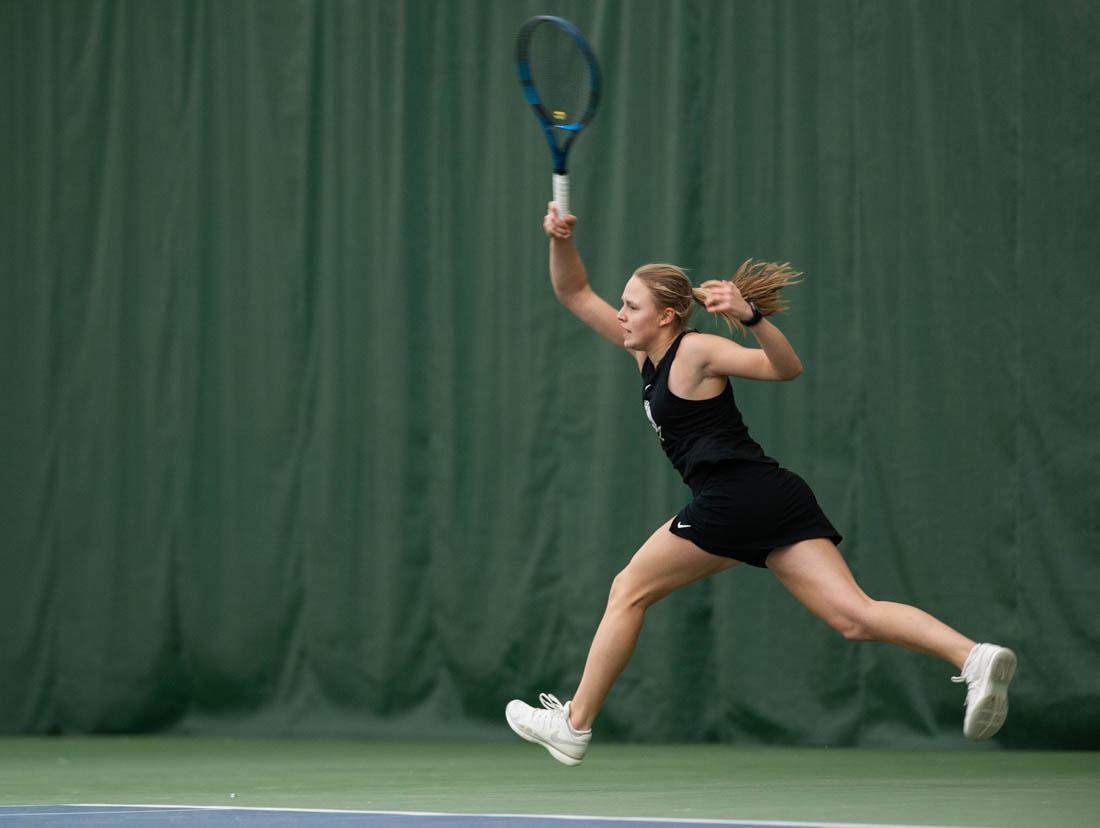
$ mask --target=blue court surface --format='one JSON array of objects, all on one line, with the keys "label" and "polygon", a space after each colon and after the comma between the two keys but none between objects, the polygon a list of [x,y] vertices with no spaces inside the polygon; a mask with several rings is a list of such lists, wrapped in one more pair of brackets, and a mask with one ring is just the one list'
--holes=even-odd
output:
[{"label": "blue court surface", "polygon": [[280,809],[204,806],[87,804],[83,805],[44,805],[0,807],[0,825],[67,826],[114,826],[161,825],[212,826],[235,825],[258,826],[292,826],[359,825],[374,828],[519,828],[663,828],[679,825],[697,825],[738,826],[742,828],[918,828],[910,826],[857,823],[829,823],[807,822],[622,818],[590,817],[585,816],[457,814],[306,809]]}]

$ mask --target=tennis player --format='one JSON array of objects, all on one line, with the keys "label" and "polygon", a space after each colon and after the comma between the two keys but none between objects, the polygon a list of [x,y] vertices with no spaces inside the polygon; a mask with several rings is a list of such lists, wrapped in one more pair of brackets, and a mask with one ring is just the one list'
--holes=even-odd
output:
[{"label": "tennis player", "polygon": [[[543,224],[550,241],[550,276],[556,296],[578,318],[611,343],[630,352],[642,374],[644,411],[665,453],[692,491],[692,500],[670,520],[663,522],[613,580],[606,609],[595,635],[578,689],[566,704],[544,692],[539,709],[514,699],[506,707],[506,720],[519,737],[544,746],[555,759],[569,766],[581,763],[591,738],[592,725],[612,686],[633,654],[647,608],[683,586],[742,564],[768,568],[799,601],[848,640],[886,642],[943,659],[961,670],[952,680],[968,684],[963,731],[969,739],[988,739],[999,730],[1007,714],[1007,688],[1017,665],[1013,651],[990,643],[976,643],[917,607],[870,598],[861,590],[837,548],[841,537],[821,509],[807,483],[769,457],[748,433],[734,399],[728,378],[771,381],[794,380],[803,370],[798,356],[784,334],[730,281],[711,280],[694,289],[682,269],[666,264],[642,265],[626,283],[618,313],[591,289],[574,240],[575,216],[561,217],[552,201]],[[687,325],[695,302],[752,332],[761,347],[748,349],[727,338],[693,331]]]}]

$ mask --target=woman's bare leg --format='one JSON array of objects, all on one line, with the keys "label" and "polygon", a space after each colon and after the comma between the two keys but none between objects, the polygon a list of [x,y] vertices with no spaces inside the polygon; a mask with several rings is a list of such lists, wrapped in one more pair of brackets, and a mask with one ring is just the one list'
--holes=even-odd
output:
[{"label": "woman's bare leg", "polygon": [[614,682],[628,663],[637,642],[646,609],[680,587],[736,566],[737,561],[707,553],[694,544],[671,533],[666,522],[656,530],[613,581],[607,607],[593,640],[580,684],[570,704],[570,723],[577,731],[589,730]]},{"label": "woman's bare leg", "polygon": [[871,599],[860,588],[835,545],[828,539],[813,539],[775,550],[768,558],[768,566],[791,593],[812,612],[850,640],[872,640],[890,643],[918,652],[939,657],[961,669],[975,643],[924,611],[908,605]]}]

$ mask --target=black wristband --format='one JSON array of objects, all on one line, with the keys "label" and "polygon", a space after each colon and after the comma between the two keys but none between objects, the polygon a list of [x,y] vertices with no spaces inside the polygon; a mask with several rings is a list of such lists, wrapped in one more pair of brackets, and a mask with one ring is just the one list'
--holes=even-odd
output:
[{"label": "black wristband", "polygon": [[749,301],[748,305],[752,308],[753,314],[750,320],[743,320],[742,323],[745,327],[752,327],[759,323],[764,317],[757,306],[753,303]]}]

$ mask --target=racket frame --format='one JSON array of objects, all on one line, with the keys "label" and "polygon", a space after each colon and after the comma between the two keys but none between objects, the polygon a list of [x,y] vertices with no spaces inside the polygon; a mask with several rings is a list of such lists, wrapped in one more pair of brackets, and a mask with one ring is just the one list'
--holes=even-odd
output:
[{"label": "racket frame", "polygon": [[[553,187],[554,199],[562,216],[569,215],[569,184],[567,166],[568,154],[578,135],[591,120],[594,115],[600,99],[602,80],[598,62],[583,33],[569,21],[559,17],[547,15],[540,15],[531,18],[524,24],[517,36],[516,47],[517,71],[526,101],[532,108],[542,128],[551,153],[553,164]],[[571,37],[581,53],[586,63],[589,85],[589,96],[586,109],[579,118],[566,123],[559,123],[554,120],[544,105],[532,78],[528,49],[532,34],[537,27],[546,24],[555,25]],[[558,134],[567,133],[564,140],[559,147]]]}]

